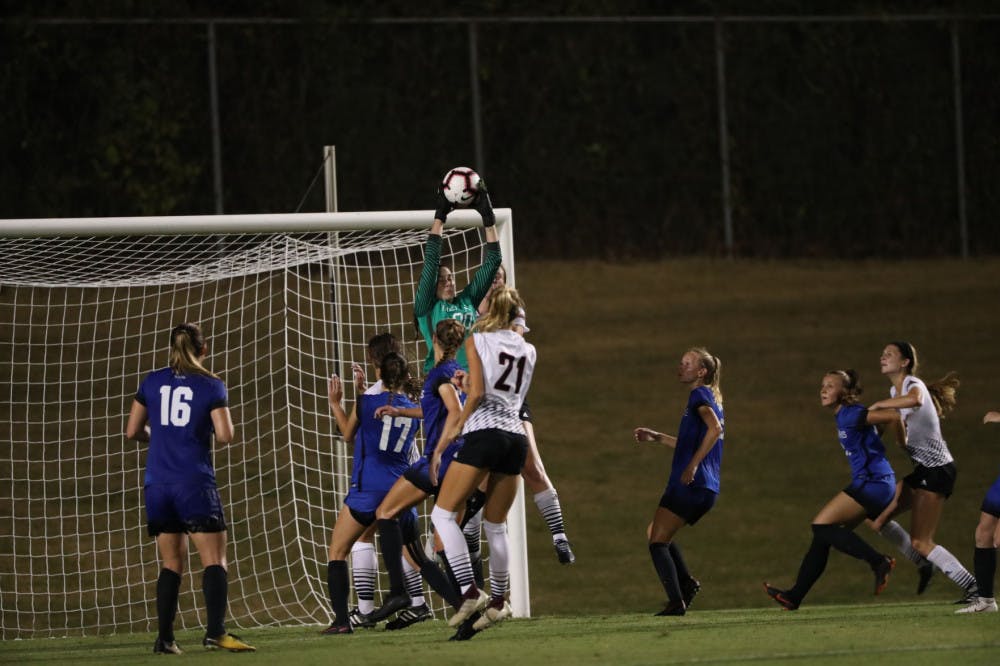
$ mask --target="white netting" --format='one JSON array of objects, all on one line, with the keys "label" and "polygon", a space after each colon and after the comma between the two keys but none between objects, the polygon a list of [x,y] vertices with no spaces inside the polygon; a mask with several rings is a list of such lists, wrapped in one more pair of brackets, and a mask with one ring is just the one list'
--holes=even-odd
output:
[{"label": "white netting", "polygon": [[[412,301],[423,258],[424,231],[414,229],[293,233],[35,238],[0,238],[0,312],[5,328],[0,340],[0,376],[8,378],[6,395],[0,396],[0,421],[11,425],[0,437],[0,501],[8,507],[0,515],[0,635],[9,638],[156,629],[155,588],[159,568],[155,545],[146,534],[141,493],[146,447],[122,437],[128,411],[142,375],[166,364],[169,329],[180,321],[200,322],[210,342],[208,365],[226,380],[238,440],[214,452],[218,481],[230,527],[229,621],[235,626],[328,622],[326,571],[328,538],[349,481],[350,452],[336,436],[326,397],[327,378],[333,371],[349,378],[351,361],[364,362],[366,340],[385,329],[402,338],[406,355],[418,373],[426,349],[412,325]],[[481,229],[448,229],[442,260],[453,265],[459,285],[466,283],[482,258]],[[177,627],[202,626],[201,565],[193,552],[182,585]]]}]

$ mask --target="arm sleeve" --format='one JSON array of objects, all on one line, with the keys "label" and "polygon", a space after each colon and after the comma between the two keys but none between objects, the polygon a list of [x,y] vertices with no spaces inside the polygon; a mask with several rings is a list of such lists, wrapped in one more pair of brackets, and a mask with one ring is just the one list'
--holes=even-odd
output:
[{"label": "arm sleeve", "polygon": [[228,407],[228,393],[224,383],[218,379],[215,383],[215,387],[209,409],[211,411],[217,409],[217,408]]},{"label": "arm sleeve", "polygon": [[486,246],[486,255],[482,264],[475,274],[472,280],[460,294],[465,299],[477,306],[485,297],[492,283],[494,277],[502,261],[502,257],[499,242],[488,242]]},{"label": "arm sleeve", "polygon": [[414,301],[414,316],[419,318],[428,314],[433,307],[436,300],[436,289],[439,269],[442,240],[441,236],[429,234],[425,244],[424,261]]}]

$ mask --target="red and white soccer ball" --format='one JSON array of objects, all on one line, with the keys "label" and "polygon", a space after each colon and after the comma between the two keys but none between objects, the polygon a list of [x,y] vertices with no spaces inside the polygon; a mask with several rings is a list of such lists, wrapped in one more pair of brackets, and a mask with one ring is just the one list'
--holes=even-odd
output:
[{"label": "red and white soccer ball", "polygon": [[442,190],[446,199],[457,207],[468,207],[473,201],[478,193],[480,177],[473,169],[466,167],[455,167],[447,172],[442,180]]}]

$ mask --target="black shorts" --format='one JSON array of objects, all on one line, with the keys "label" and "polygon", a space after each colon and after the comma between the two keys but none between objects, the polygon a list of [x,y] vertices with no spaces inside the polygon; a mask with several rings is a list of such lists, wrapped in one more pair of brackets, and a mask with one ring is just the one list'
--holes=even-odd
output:
[{"label": "black shorts", "polygon": [[455,461],[478,468],[509,475],[516,475],[520,473],[526,460],[528,445],[527,436],[498,429],[487,429],[464,434],[464,444],[455,457]]},{"label": "black shorts", "polygon": [[376,511],[360,511],[348,506],[348,510],[355,521],[367,528],[375,522],[376,518]]},{"label": "black shorts", "polygon": [[683,518],[688,525],[693,525],[713,507],[717,498],[717,493],[705,488],[686,486],[682,484],[670,484],[665,490],[658,505]]},{"label": "black shorts", "polygon": [[933,492],[948,498],[953,492],[957,474],[957,469],[953,462],[937,467],[927,467],[919,465],[908,475],[903,480],[904,484],[913,489]]}]

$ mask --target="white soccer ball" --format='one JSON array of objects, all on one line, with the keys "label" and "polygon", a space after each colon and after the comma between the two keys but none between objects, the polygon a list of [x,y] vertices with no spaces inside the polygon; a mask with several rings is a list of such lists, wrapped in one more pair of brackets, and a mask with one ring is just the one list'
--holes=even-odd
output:
[{"label": "white soccer ball", "polygon": [[468,207],[473,201],[478,193],[480,177],[473,169],[466,167],[455,167],[447,172],[442,180],[442,190],[446,199],[457,207]]}]

